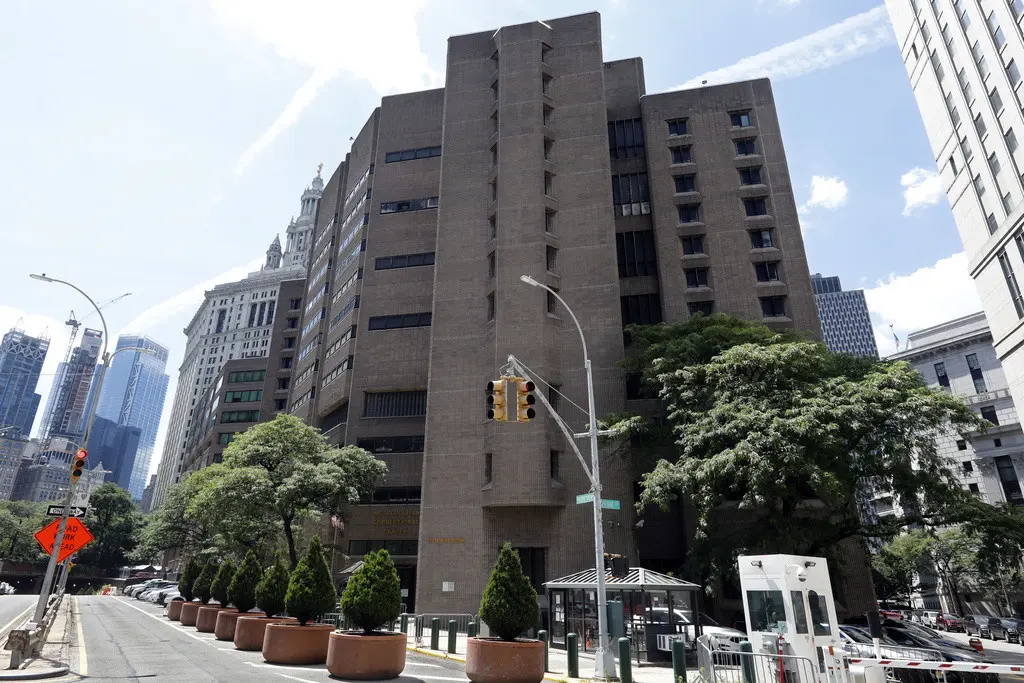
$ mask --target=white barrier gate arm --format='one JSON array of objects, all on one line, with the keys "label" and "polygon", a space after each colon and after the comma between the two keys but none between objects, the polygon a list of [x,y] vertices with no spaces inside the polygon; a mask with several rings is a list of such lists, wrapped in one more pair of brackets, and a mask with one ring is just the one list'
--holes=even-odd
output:
[{"label": "white barrier gate arm", "polygon": [[1018,665],[963,662],[951,662],[916,660],[882,659],[847,658],[847,663],[851,665],[870,666],[879,666],[889,668],[900,668],[939,671],[980,672],[999,674],[1024,674],[1024,664]]}]

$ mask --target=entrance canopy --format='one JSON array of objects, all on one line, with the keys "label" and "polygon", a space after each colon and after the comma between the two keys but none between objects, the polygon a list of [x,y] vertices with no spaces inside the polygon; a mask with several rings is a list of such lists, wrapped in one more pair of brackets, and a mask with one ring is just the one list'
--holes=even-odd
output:
[{"label": "entrance canopy", "polygon": [[[609,571],[605,571],[605,584],[608,591],[632,590],[651,591],[698,590],[699,585],[643,568],[631,568],[624,577],[613,577]],[[547,582],[543,585],[549,589],[562,589],[583,588],[597,589],[597,570],[588,569],[562,578]]]}]

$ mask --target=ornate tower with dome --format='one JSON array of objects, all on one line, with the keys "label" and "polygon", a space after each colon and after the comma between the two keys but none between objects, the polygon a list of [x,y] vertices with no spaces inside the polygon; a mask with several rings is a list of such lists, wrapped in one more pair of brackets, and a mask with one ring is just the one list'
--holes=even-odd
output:
[{"label": "ornate tower with dome", "polygon": [[317,167],[317,174],[301,196],[301,206],[298,218],[293,217],[287,228],[283,266],[300,265],[306,267],[312,242],[314,224],[318,205],[323,193],[324,183],[321,176],[322,164]]}]

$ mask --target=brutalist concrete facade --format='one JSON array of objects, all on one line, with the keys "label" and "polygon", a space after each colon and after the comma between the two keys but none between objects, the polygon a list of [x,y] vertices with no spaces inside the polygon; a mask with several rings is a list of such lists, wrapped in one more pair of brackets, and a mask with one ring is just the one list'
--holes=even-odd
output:
[{"label": "brutalist concrete facade", "polygon": [[[593,364],[598,415],[646,406],[617,365],[627,352],[624,324],[683,320],[694,312],[714,310],[821,335],[770,84],[763,80],[646,96],[641,59],[603,62],[599,14],[594,13],[450,38],[445,88],[383,98],[326,185],[318,212],[296,362],[288,410],[324,430],[333,443],[361,445],[387,462],[391,472],[372,500],[352,508],[335,549],[354,558],[374,547],[390,548],[402,573],[407,608],[422,613],[473,613],[498,550],[506,539],[518,548],[535,584],[593,565],[592,512],[574,499],[590,487],[559,429],[543,410],[528,424],[500,424],[485,419],[485,387],[513,354],[555,390],[542,387],[569,423],[583,429],[586,390],[579,336],[568,314],[543,292],[519,281],[525,273],[559,291],[579,317]],[[621,511],[605,511],[606,549],[645,563],[650,557],[633,505],[638,477],[624,457],[602,453],[603,496],[621,501]],[[673,534],[660,540],[659,567],[677,566],[686,551],[686,523],[679,514],[660,523]]]}]

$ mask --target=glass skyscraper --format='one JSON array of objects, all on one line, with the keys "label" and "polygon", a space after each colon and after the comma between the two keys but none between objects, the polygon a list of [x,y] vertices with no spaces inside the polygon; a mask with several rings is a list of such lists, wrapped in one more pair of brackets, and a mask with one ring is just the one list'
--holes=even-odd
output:
[{"label": "glass skyscraper", "polygon": [[146,335],[122,334],[118,339],[116,348],[143,348],[151,350],[152,354],[131,351],[117,352],[105,377],[98,402],[97,415],[119,425],[135,426],[140,430],[139,443],[129,482],[128,490],[136,500],[140,500],[147,481],[169,380],[166,370],[169,350]]},{"label": "glass skyscraper", "polygon": [[49,345],[49,339],[29,336],[16,327],[5,334],[0,345],[0,435],[28,439],[40,400],[40,395],[35,392],[36,387]]}]

